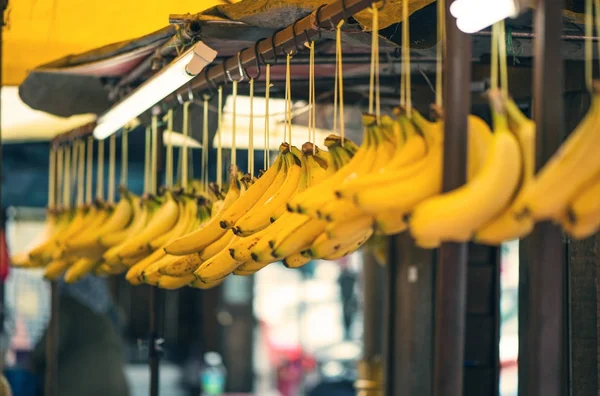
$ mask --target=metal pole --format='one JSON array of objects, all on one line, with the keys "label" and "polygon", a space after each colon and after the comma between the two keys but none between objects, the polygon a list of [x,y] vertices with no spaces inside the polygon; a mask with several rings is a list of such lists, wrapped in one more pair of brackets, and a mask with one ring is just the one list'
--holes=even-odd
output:
[{"label": "metal pole", "polygon": [[[160,346],[161,338],[159,334],[161,331],[161,315],[163,311],[163,295],[162,291],[156,287],[152,286],[149,290],[149,326],[150,330],[149,343],[148,347],[149,351],[150,383],[150,396],[158,396],[160,392],[159,387],[159,365],[161,350]],[[157,187],[163,180],[164,167],[163,154],[164,144],[161,132],[157,131],[155,152],[157,156],[156,161],[157,163],[156,172]]]},{"label": "metal pole", "polygon": [[[524,279],[520,283],[520,291],[528,300],[520,300],[520,309],[523,304],[528,317],[526,323],[519,322],[519,326],[527,326],[520,329],[520,340],[519,373],[519,395],[532,396],[556,396],[568,394],[566,352],[567,337],[565,329],[566,317],[566,261],[565,246],[560,228],[548,222],[537,224],[533,233],[524,243],[523,261],[521,263]],[[535,12],[534,26],[536,39],[534,45],[534,115],[537,131],[537,170],[555,153],[560,144],[564,134],[563,99],[564,66],[560,53],[563,0],[538,0]]]},{"label": "metal pole", "polygon": [[[437,271],[435,314],[434,358],[434,396],[463,396],[463,379],[466,302],[467,245],[463,243],[443,243],[439,251],[439,265]],[[467,117],[470,111],[471,51],[471,37],[458,30],[455,19],[449,12],[450,1],[448,0],[446,12],[447,37],[444,88],[445,122],[443,191],[452,190],[466,183],[467,133]]]},{"label": "metal pole", "polygon": [[60,324],[59,319],[59,312],[60,300],[58,283],[54,280],[51,284],[51,314],[50,321],[48,326],[46,344],[46,362],[44,396],[59,396],[58,389],[58,383],[59,379],[58,372],[58,349],[57,351]]}]

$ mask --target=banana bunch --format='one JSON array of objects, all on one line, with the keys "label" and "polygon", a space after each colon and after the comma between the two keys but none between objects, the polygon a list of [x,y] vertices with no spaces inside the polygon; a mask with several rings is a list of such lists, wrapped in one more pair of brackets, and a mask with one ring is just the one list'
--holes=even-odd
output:
[{"label": "banana bunch", "polygon": [[563,229],[573,238],[582,239],[591,236],[600,229],[600,163],[596,151],[600,143],[600,136],[596,129],[600,121],[600,102],[599,85],[595,81],[590,107],[586,115],[557,151],[532,179],[525,188],[513,212],[515,217],[532,219],[532,221],[549,220],[562,225]]},{"label": "banana bunch", "polygon": [[300,214],[286,212],[286,207],[291,198],[326,179],[351,158],[357,149],[354,144],[346,140],[343,149],[340,137],[331,135],[325,143],[329,151],[322,151],[308,142],[300,150],[285,143],[280,146],[280,153],[273,165],[253,183],[240,183],[239,179],[232,177],[226,196],[218,209],[213,208],[211,219],[195,230],[167,244],[162,251],[157,251],[131,268],[127,274],[127,280],[134,284],[146,283],[169,289],[190,286],[198,288],[212,287],[220,283],[230,274],[248,275],[281,258],[274,254],[274,248],[280,244],[295,244],[299,247],[291,250],[291,254],[299,253],[306,246],[298,245],[297,237],[301,234],[314,233],[312,239],[304,237],[308,248],[311,241],[325,230],[325,222]]}]

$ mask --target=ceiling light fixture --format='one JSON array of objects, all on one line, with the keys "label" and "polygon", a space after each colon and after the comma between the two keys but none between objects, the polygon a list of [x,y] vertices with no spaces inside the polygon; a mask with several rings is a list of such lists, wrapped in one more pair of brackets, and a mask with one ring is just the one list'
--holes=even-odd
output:
[{"label": "ceiling light fixture", "polygon": [[211,63],[215,59],[217,52],[201,42],[198,42],[166,66],[106,112],[100,116],[93,134],[96,139],[105,139],[117,131],[130,121],[144,112],[189,81],[203,70],[205,66]]},{"label": "ceiling light fixture", "polygon": [[524,7],[519,0],[454,0],[450,7],[450,12],[457,20],[456,24],[459,29],[466,33],[475,33],[509,17],[514,18],[519,14]]}]

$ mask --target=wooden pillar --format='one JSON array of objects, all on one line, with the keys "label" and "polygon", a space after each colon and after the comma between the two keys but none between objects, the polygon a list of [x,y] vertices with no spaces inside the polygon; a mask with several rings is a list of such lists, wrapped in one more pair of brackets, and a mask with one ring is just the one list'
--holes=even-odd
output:
[{"label": "wooden pillar", "polygon": [[[439,250],[439,256],[436,280],[434,362],[433,395],[438,396],[463,396],[463,371],[464,349],[467,263],[467,246],[463,243],[444,243]],[[466,182],[467,135],[467,117],[470,112],[471,60],[471,37],[458,30],[455,18],[448,12],[452,2],[448,1],[446,12],[447,37],[444,88],[445,119],[444,126],[444,160],[443,191],[449,191],[458,188]]]},{"label": "wooden pillar", "polygon": [[[566,317],[566,259],[562,230],[548,221],[537,225],[533,233],[521,243],[519,299],[519,396],[568,396],[567,388]],[[564,130],[563,105],[563,60],[560,55],[563,0],[538,0],[535,11],[534,72],[534,109],[533,114],[537,127],[537,169],[541,168],[554,153],[562,141]]]}]

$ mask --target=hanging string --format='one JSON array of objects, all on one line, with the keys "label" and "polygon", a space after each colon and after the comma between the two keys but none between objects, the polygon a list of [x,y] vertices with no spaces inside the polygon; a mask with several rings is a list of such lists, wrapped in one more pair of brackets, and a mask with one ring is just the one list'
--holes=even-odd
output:
[{"label": "hanging string", "polygon": [[[410,43],[409,16],[408,1],[403,1],[402,4],[403,20],[402,24],[403,32],[402,36],[403,40],[402,50],[403,48],[403,64],[405,68],[405,77],[406,113],[409,118],[411,117],[412,109],[411,77],[410,60]],[[379,50],[378,37],[377,40],[377,47],[376,68],[377,72],[376,76],[377,80],[377,87],[376,85],[377,93],[377,101],[379,101]],[[378,28],[378,21],[377,26]]]},{"label": "hanging string", "polygon": [[203,183],[205,191],[208,191],[208,156],[209,152],[208,133],[208,97],[204,95],[203,110],[203,128],[202,151],[202,166],[201,179]]},{"label": "hanging string", "polygon": [[[286,54],[286,72],[285,95],[285,105],[286,119],[284,133],[284,141],[287,141],[291,147],[292,143],[291,118],[292,118],[291,113],[291,58],[292,58],[291,54]],[[285,132],[287,130],[287,137],[286,139]]]},{"label": "hanging string", "polygon": [[254,108],[253,104],[254,98],[254,78],[251,78],[249,82],[250,107],[249,134],[248,157],[248,171],[252,177],[254,174]]},{"label": "hanging string", "polygon": [[144,166],[144,193],[150,193],[150,170],[151,140],[151,128],[146,126],[145,133],[145,154],[144,161],[145,159]]},{"label": "hanging string", "polygon": [[217,138],[218,142],[217,153],[217,183],[220,189],[223,185],[223,175],[222,152],[222,126],[223,90],[221,85],[218,90],[218,110],[217,114],[218,120],[217,119],[218,125]]},{"label": "hanging string", "polygon": [[98,200],[102,200],[104,195],[104,140],[99,140],[98,145],[97,171],[96,190],[96,197]]},{"label": "hanging string", "polygon": [[183,122],[182,127],[183,131],[184,141],[181,148],[182,158],[181,184],[184,191],[187,190],[188,184],[188,146],[187,142],[189,134],[189,107],[192,102],[188,101],[183,104]]},{"label": "hanging string", "polygon": [[157,186],[158,160],[158,118],[156,115],[152,117],[152,145],[151,168],[151,172],[150,176],[151,184],[150,182],[151,190],[151,194],[157,194],[158,191]]},{"label": "hanging string", "polygon": [[593,44],[591,38],[593,34],[593,4],[592,0],[586,0],[585,5],[585,74],[585,78],[586,86],[589,92],[592,92],[593,78]]},{"label": "hanging string", "polygon": [[500,21],[498,24],[498,46],[499,56],[500,78],[500,84],[501,92],[504,97],[508,97],[508,83],[507,60],[506,40],[505,25],[504,21]]},{"label": "hanging string", "polygon": [[314,68],[315,50],[315,45],[314,41],[311,41],[309,47],[310,50],[309,55],[309,122],[308,120],[309,129],[308,134],[309,132],[308,141],[313,142],[313,155],[316,154],[316,115],[315,72]]},{"label": "hanging string", "polygon": [[338,24],[336,28],[336,47],[337,71],[336,75],[337,75],[338,82],[337,86],[339,91],[338,95],[339,105],[339,123],[340,133],[342,144],[342,148],[345,140],[345,131],[344,126],[345,122],[344,107],[343,80],[343,70],[342,49],[341,32],[341,28],[344,23],[343,18]]},{"label": "hanging string", "polygon": [[437,40],[438,42],[436,50],[436,94],[435,103],[439,110],[443,107],[443,99],[442,95],[443,89],[443,62],[445,47],[445,0],[437,0]]},{"label": "hanging string", "polygon": [[47,205],[48,209],[54,209],[56,201],[56,151],[55,147],[51,144],[49,151],[49,163],[48,186],[48,196]]},{"label": "hanging string", "polygon": [[64,181],[63,180],[64,173],[63,175],[64,164],[63,160],[64,154],[64,147],[59,147],[57,151],[56,157],[56,192],[55,205],[60,205],[64,208],[62,199],[63,185]]},{"label": "hanging string", "polygon": [[113,204],[115,200],[115,172],[116,150],[116,135],[114,134],[110,136],[109,147],[109,164],[108,187],[108,203]]},{"label": "hanging string", "polygon": [[231,163],[232,167],[235,167],[237,163],[236,154],[236,129],[237,107],[238,81],[233,81],[232,86],[233,105],[232,114],[232,138],[231,159]]},{"label": "hanging string", "polygon": [[377,122],[379,122],[380,116],[380,109],[379,76],[379,56],[378,15],[378,9],[374,4],[373,7],[370,9],[373,15],[372,22],[372,43],[370,76],[369,99],[369,113],[376,115]]},{"label": "hanging string", "polygon": [[71,207],[70,202],[70,188],[71,184],[70,175],[70,169],[71,151],[69,146],[66,146],[64,152],[64,164],[63,187],[63,208],[68,209]]},{"label": "hanging string", "polygon": [[84,197],[85,161],[85,143],[82,141],[78,141],[77,144],[79,152],[79,156],[77,168],[77,206],[80,206],[84,204]]},{"label": "hanging string", "polygon": [[333,133],[337,135],[338,121],[338,108],[339,104],[338,91],[339,91],[338,86],[338,65],[340,61],[339,56],[339,52],[337,49],[337,35],[336,37],[336,44],[335,59],[334,82],[334,92],[333,115]]},{"label": "hanging string", "polygon": [[92,195],[93,167],[93,149],[94,141],[93,137],[88,137],[87,146],[87,154],[86,177],[86,182],[85,201],[87,204],[91,204],[93,200]]},{"label": "hanging string", "polygon": [[122,135],[122,142],[121,165],[121,171],[120,184],[125,187],[126,187],[128,183],[127,178],[128,180],[128,141],[129,127],[124,127]]},{"label": "hanging string", "polygon": [[165,184],[167,188],[171,188],[173,185],[173,146],[172,142],[173,132],[173,109],[169,109],[167,112],[166,117],[168,137],[167,138],[166,156],[165,173]]},{"label": "hanging string", "polygon": [[491,72],[490,81],[490,86],[491,90],[496,90],[498,87],[498,25],[494,24],[492,27],[491,52],[491,61],[490,74]]},{"label": "hanging string", "polygon": [[[71,169],[70,178],[69,182],[72,187],[77,187],[77,175],[78,175],[77,171],[79,151],[78,141],[76,140],[72,142],[71,151],[72,158],[71,161]],[[71,195],[69,198],[72,199]],[[77,194],[75,194],[76,199]]]},{"label": "hanging string", "polygon": [[270,91],[271,84],[270,81],[270,64],[267,64],[266,66],[265,81],[266,79],[265,92],[265,117],[264,140],[264,170],[268,169],[270,165],[270,122],[269,113]]}]

